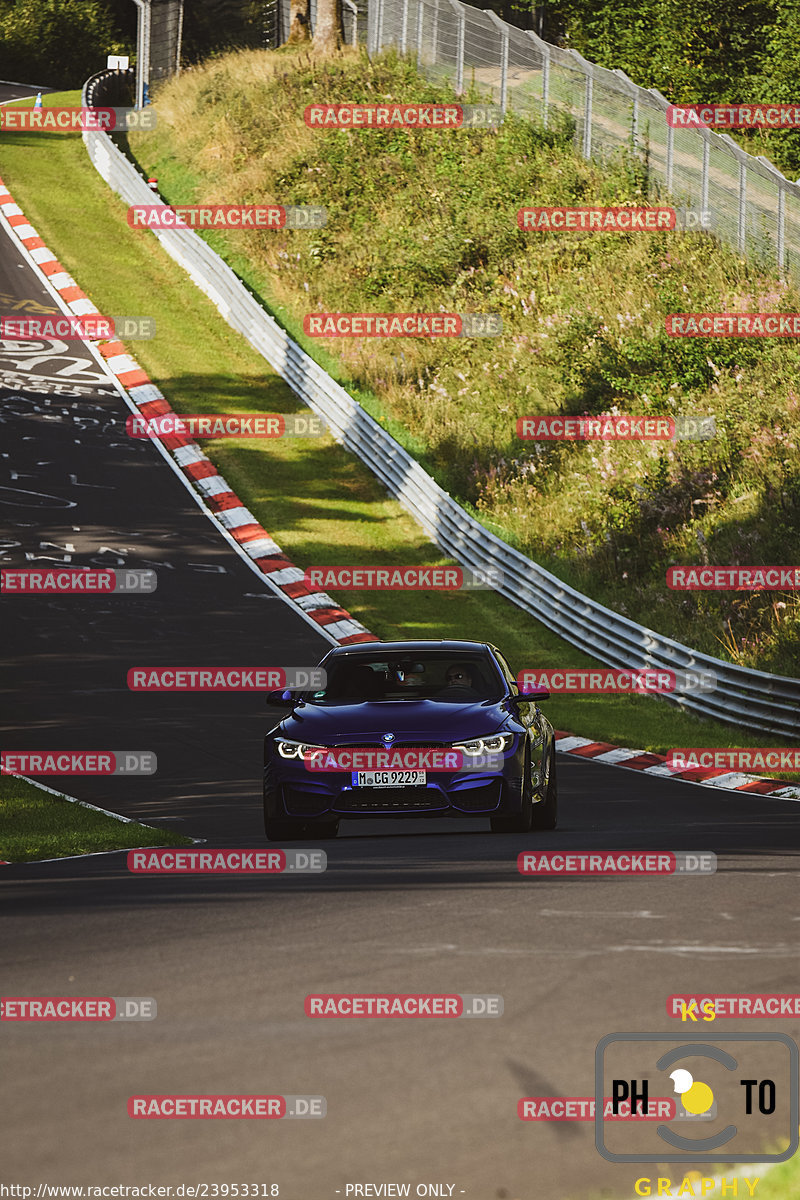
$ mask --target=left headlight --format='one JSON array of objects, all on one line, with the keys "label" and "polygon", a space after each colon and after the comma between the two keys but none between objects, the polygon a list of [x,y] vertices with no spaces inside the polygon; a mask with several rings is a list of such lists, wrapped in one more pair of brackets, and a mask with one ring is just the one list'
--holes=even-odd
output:
[{"label": "left headlight", "polygon": [[453,749],[461,750],[465,755],[472,756],[486,755],[503,753],[514,743],[514,734],[497,734],[491,736],[453,744]]},{"label": "left headlight", "polygon": [[307,744],[286,739],[276,739],[275,742],[279,756],[284,759],[303,759],[306,755],[324,751],[325,747]]}]

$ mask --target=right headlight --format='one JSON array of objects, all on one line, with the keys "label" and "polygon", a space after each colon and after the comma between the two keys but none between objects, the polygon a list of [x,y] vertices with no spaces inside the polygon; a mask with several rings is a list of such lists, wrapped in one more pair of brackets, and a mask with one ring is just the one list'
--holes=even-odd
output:
[{"label": "right headlight", "polygon": [[503,753],[512,745],[515,735],[508,733],[506,734],[497,734],[460,743],[453,743],[453,749],[461,750],[465,755],[472,757]]}]

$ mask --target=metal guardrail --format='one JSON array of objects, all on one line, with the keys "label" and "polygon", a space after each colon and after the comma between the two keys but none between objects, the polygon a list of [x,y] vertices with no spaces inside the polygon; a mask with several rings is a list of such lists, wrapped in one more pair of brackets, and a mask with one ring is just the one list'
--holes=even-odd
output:
[{"label": "metal guardrail", "polygon": [[[442,550],[466,567],[503,572],[503,585],[496,590],[573,645],[612,667],[640,670],[654,668],[691,672],[712,671],[717,675],[717,689],[709,693],[684,693],[667,697],[706,716],[738,721],[754,729],[791,736],[800,734],[800,680],[758,672],[705,655],[615,613],[573,589],[494,535],[463,509],[324,369],[302,350],[261,306],[227,264],[191,229],[152,230],[168,254],[184,268],[196,285],[209,297],[228,324],[242,334],[311,409],[325,418],[336,440],[359,457]],[[158,201],[145,180],[104,131],[84,131],[83,137],[91,161],[106,182],[128,204],[152,204]]]}]

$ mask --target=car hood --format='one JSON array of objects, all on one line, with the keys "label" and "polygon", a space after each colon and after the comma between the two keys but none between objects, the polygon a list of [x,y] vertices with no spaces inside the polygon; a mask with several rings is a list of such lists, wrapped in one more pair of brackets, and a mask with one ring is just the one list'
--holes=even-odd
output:
[{"label": "car hood", "polygon": [[505,722],[509,715],[500,702],[465,704],[450,704],[427,700],[414,701],[387,701],[369,702],[323,709],[307,703],[285,720],[283,730],[286,736],[312,744],[358,744],[366,739],[380,742],[384,734],[392,732],[397,742],[412,740],[424,743],[448,742],[478,737],[496,732]]}]

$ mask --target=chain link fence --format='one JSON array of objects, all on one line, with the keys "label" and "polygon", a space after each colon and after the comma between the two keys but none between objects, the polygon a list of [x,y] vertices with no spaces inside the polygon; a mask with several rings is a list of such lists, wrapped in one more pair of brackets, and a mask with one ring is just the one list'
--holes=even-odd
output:
[{"label": "chain link fence", "polygon": [[458,94],[476,84],[505,110],[540,120],[546,126],[556,113],[568,115],[574,122],[576,146],[584,156],[600,158],[620,149],[635,152],[647,163],[653,193],[706,218],[702,225],[740,252],[787,274],[800,275],[800,186],[786,179],[766,158],[749,155],[730,136],[705,129],[668,127],[666,115],[669,102],[658,90],[639,87],[623,71],[606,69],[588,61],[575,51],[551,45],[532,32],[510,26],[494,14],[453,0],[370,0],[367,45],[370,55],[390,46],[415,57],[420,70],[430,79],[450,83]]}]

